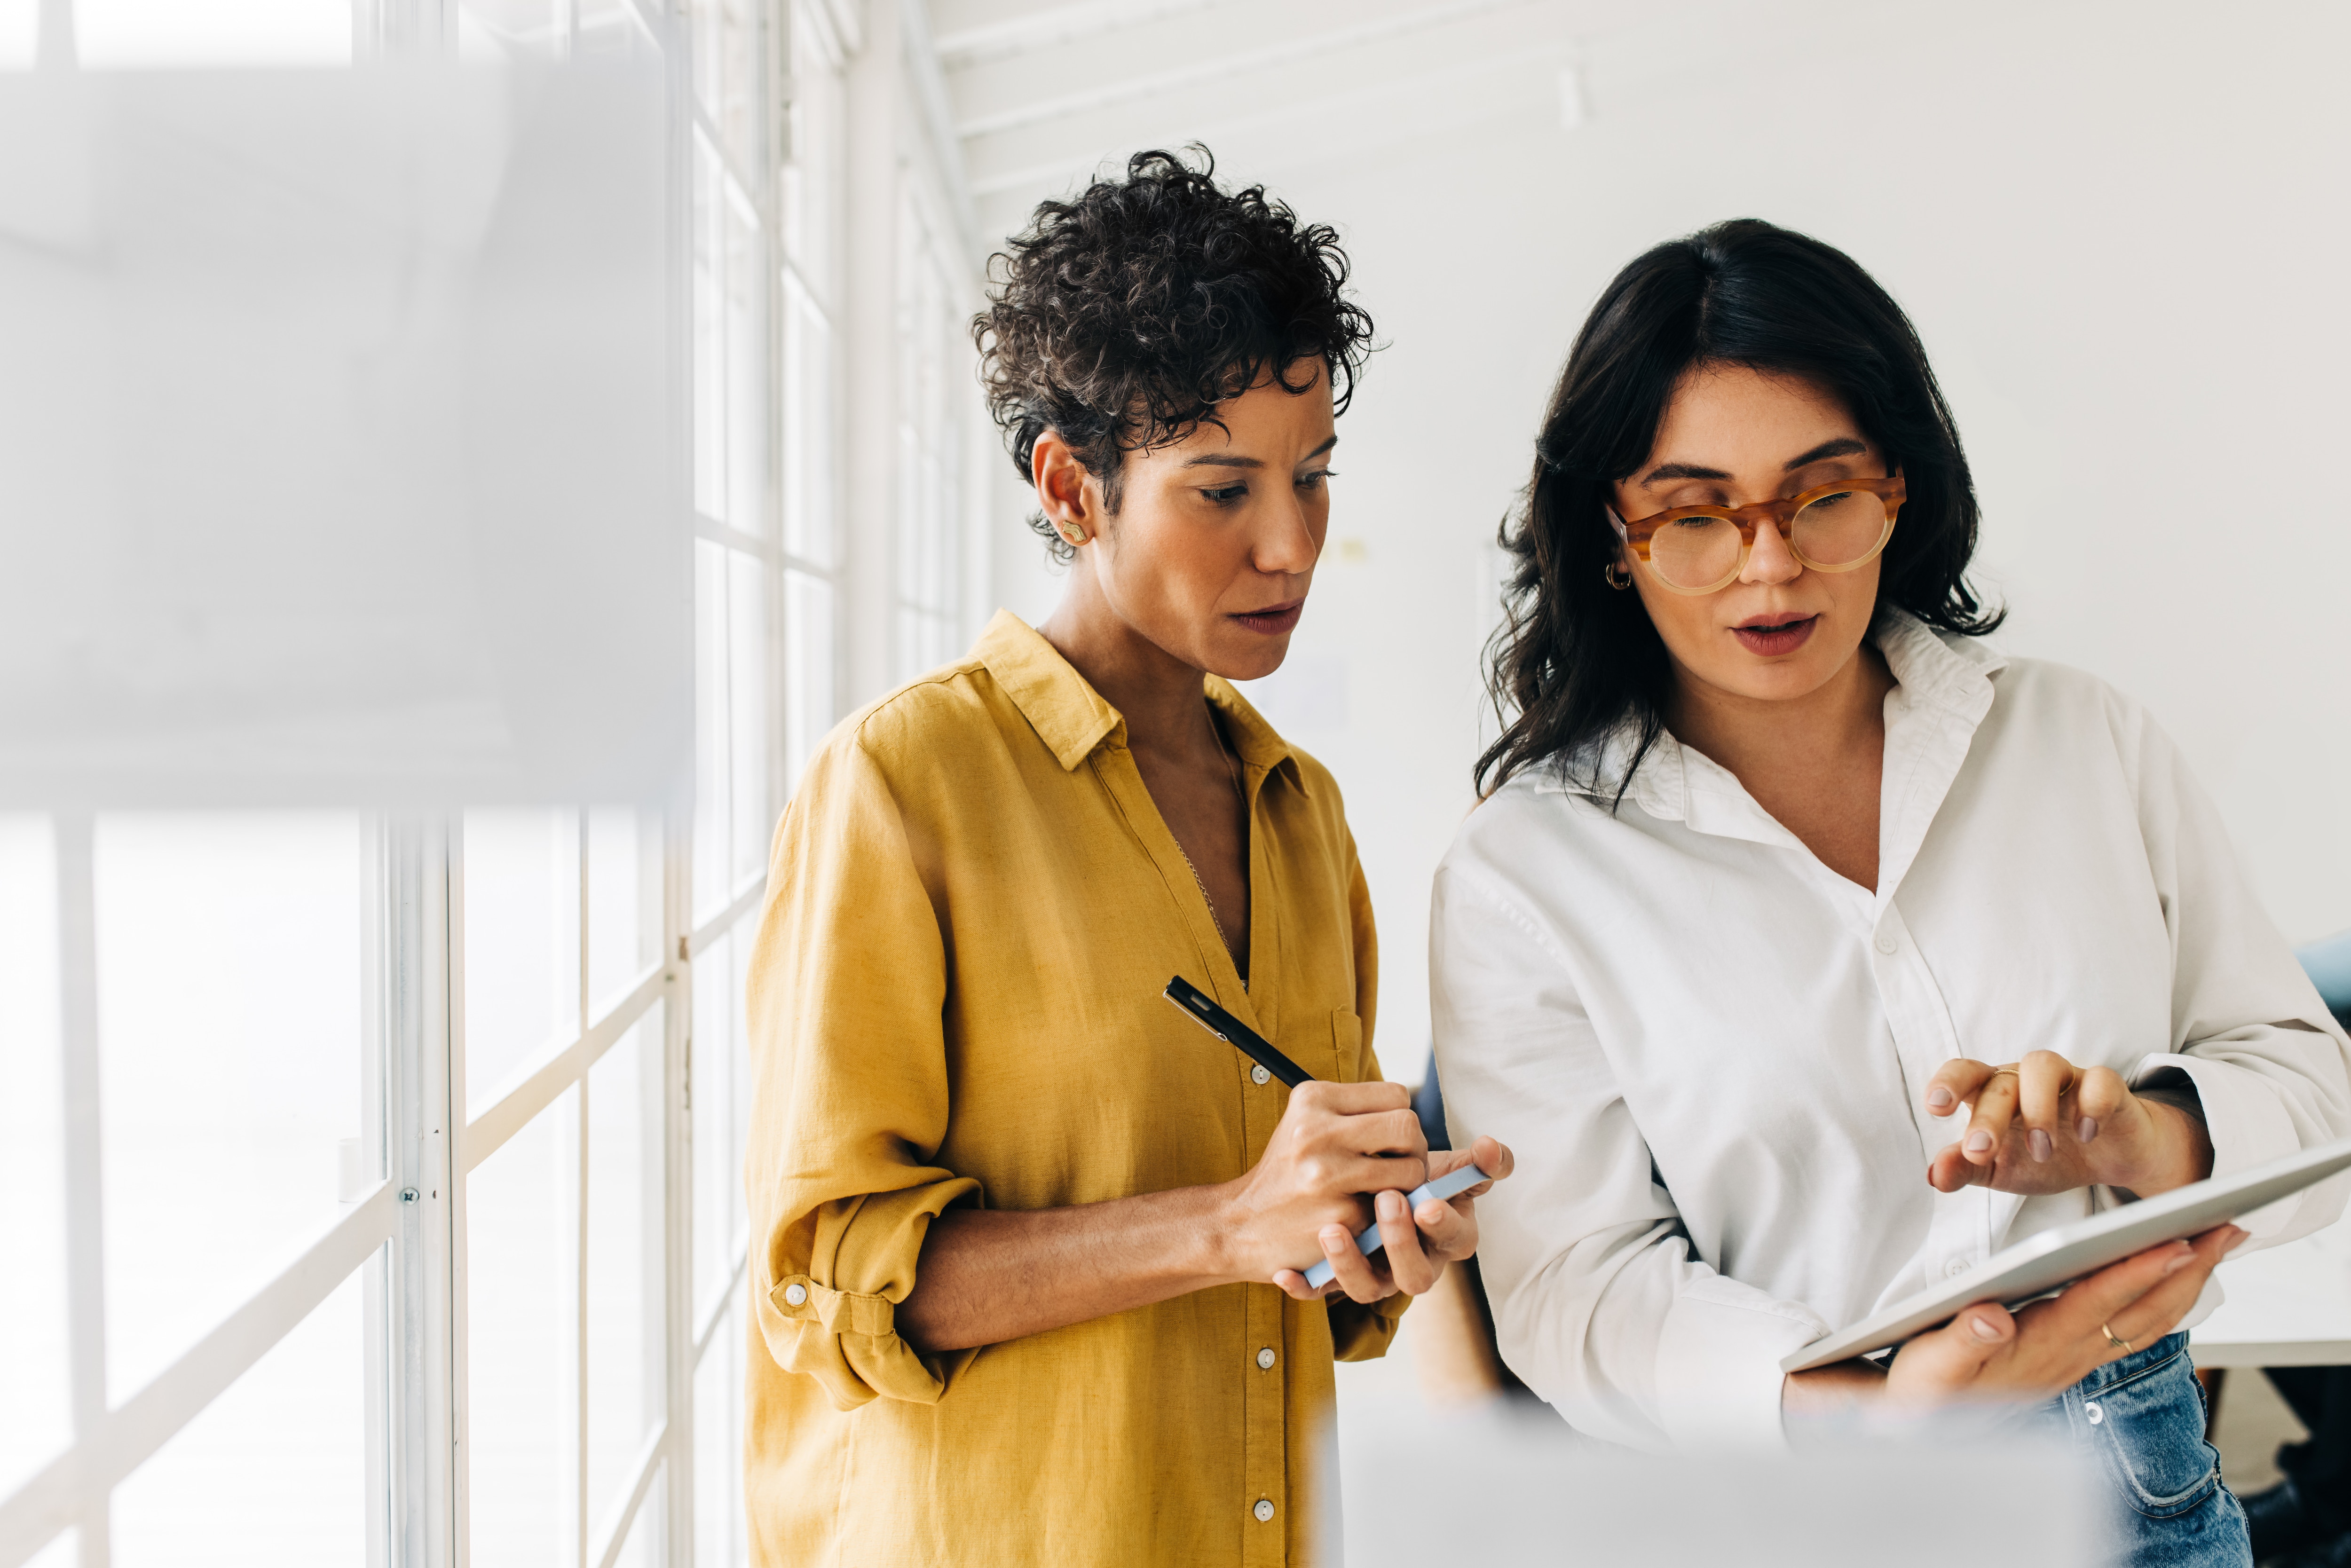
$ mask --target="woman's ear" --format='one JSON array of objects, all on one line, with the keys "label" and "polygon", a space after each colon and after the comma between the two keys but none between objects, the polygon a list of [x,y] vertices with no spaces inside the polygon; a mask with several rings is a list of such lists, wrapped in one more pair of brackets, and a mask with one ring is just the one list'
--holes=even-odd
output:
[{"label": "woman's ear", "polygon": [[1049,429],[1037,438],[1031,453],[1031,471],[1040,509],[1062,539],[1073,548],[1087,544],[1096,532],[1098,492],[1089,487],[1090,474],[1072,448],[1054,431]]}]

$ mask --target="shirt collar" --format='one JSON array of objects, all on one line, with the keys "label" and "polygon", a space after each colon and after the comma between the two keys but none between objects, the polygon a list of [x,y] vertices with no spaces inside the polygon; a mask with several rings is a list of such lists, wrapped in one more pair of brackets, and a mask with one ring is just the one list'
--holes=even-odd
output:
[{"label": "shirt collar", "polygon": [[[1124,745],[1124,719],[1044,637],[1009,611],[998,610],[975,645],[975,655],[1025,716],[1064,769],[1074,770],[1104,741]],[[1279,769],[1304,794],[1304,779],[1291,749],[1230,683],[1211,674],[1205,681],[1205,695],[1226,719],[1226,732],[1245,768],[1268,772]]]},{"label": "shirt collar", "polygon": [[[1882,612],[1870,635],[1910,705],[1938,710],[1957,722],[1960,737],[1970,736],[1991,705],[1991,676],[2006,667],[2006,658],[1978,638],[1940,634],[1909,612],[1890,606]],[[1624,793],[1655,819],[1686,821],[1690,818],[1692,770],[1721,771],[1703,756],[1688,752],[1668,731],[1661,731]],[[1593,753],[1597,768],[1546,768],[1534,787],[1539,790],[1613,800],[1639,738],[1639,726],[1628,716],[1598,740]]]}]

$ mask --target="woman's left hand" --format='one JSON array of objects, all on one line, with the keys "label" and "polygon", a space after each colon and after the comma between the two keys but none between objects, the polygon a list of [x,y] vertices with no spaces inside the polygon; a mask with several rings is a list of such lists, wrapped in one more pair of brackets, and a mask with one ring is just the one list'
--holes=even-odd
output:
[{"label": "woman's left hand", "polygon": [[1482,1136],[1467,1151],[1430,1151],[1426,1174],[1431,1180],[1473,1162],[1489,1176],[1451,1199],[1424,1203],[1416,1213],[1407,1210],[1405,1193],[1393,1189],[1377,1193],[1373,1204],[1384,1250],[1368,1259],[1358,1250],[1353,1236],[1340,1225],[1324,1226],[1317,1237],[1334,1271],[1332,1280],[1319,1289],[1308,1284],[1301,1271],[1282,1269],[1272,1280],[1293,1298],[1309,1301],[1341,1293],[1359,1302],[1374,1303],[1399,1291],[1418,1296],[1434,1287],[1447,1263],[1474,1254],[1479,1236],[1473,1201],[1512,1171],[1511,1151],[1490,1136]]},{"label": "woman's left hand", "polygon": [[2057,1053],[2042,1050],[1998,1068],[1966,1058],[1949,1061],[1932,1077],[1923,1097],[1928,1113],[1940,1117],[1971,1106],[1972,1116],[1959,1142],[1939,1151],[1928,1165],[1928,1181],[1946,1194],[1973,1184],[2020,1194],[2053,1194],[2093,1184],[2118,1186],[2144,1198],[2203,1178],[2211,1171],[2212,1151],[2202,1120],[2173,1105],[2134,1093],[2116,1071],[2105,1067],[2079,1068]]}]

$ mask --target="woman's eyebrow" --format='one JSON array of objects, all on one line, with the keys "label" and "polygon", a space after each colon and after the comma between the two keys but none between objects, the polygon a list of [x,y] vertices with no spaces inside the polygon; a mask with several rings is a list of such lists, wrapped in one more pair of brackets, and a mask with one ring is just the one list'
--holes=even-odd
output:
[{"label": "woman's eyebrow", "polygon": [[1868,451],[1866,444],[1851,436],[1828,440],[1790,461],[1783,466],[1783,472],[1792,472],[1814,463],[1835,457],[1862,455]]},{"label": "woman's eyebrow", "polygon": [[1733,476],[1727,472],[1699,465],[1678,463],[1668,463],[1658,466],[1645,476],[1641,483],[1645,487],[1666,482],[1684,480],[1729,480]]},{"label": "woman's eyebrow", "polygon": [[[1196,456],[1186,461],[1181,466],[1187,468],[1205,465],[1213,465],[1249,469],[1259,469],[1266,465],[1257,457],[1223,454],[1209,454]],[[1329,452],[1335,446],[1337,437],[1333,434],[1301,461],[1310,461]]]}]

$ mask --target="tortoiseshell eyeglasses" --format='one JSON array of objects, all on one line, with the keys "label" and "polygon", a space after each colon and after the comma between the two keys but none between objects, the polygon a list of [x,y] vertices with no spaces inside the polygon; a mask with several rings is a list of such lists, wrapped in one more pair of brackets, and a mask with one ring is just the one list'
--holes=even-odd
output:
[{"label": "tortoiseshell eyeglasses", "polygon": [[1744,569],[1760,522],[1770,521],[1804,568],[1823,572],[1853,571],[1878,556],[1888,539],[1907,491],[1899,473],[1883,479],[1847,479],[1813,487],[1792,497],[1736,507],[1700,506],[1676,507],[1628,523],[1609,507],[1608,518],[1621,538],[1668,591],[1689,595],[1715,592],[1734,581]]}]

